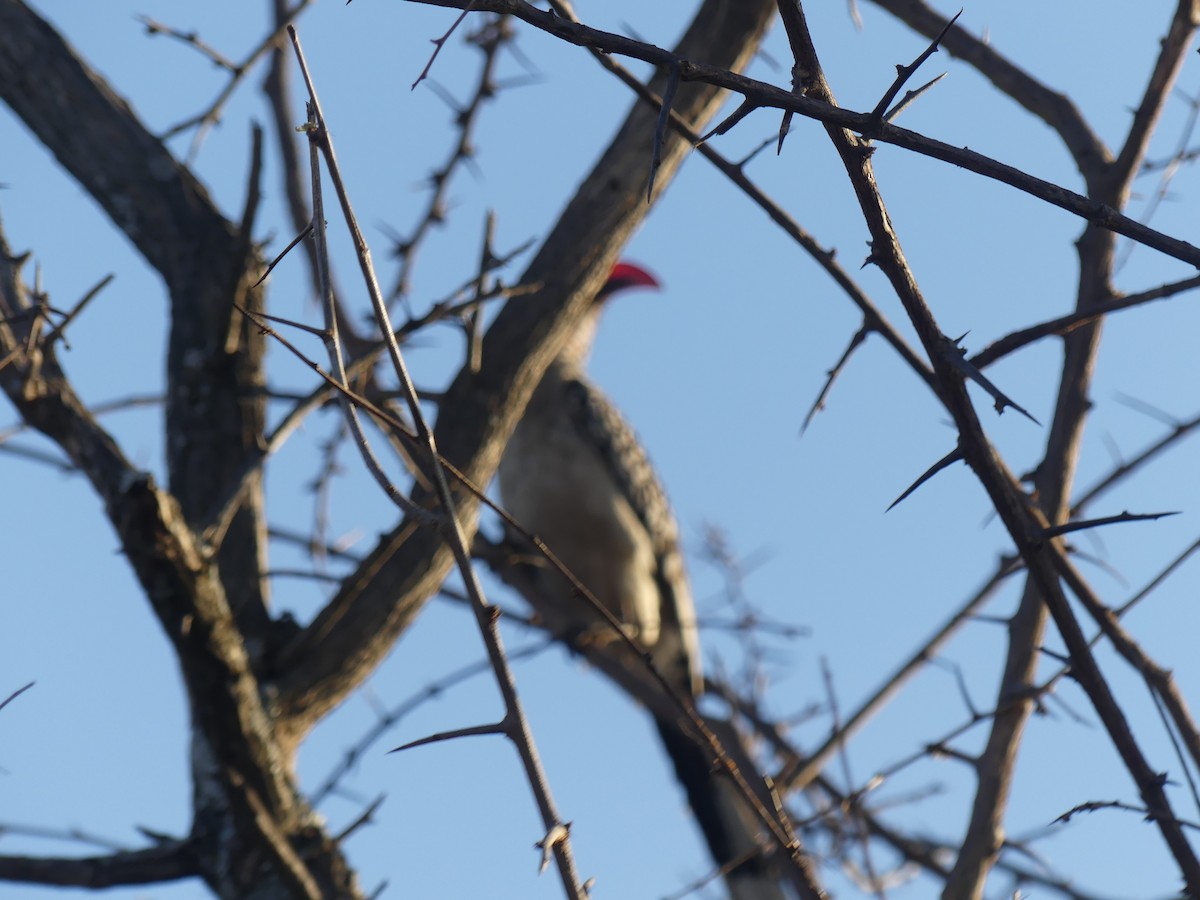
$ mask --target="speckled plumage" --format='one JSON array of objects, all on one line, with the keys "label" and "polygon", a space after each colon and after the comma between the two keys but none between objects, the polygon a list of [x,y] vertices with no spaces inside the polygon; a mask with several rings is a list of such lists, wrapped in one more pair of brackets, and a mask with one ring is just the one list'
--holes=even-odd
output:
[{"label": "speckled plumage", "polygon": [[[657,667],[682,691],[695,695],[700,689],[699,652],[693,604],[680,550],[677,525],[661,484],[633,430],[603,393],[587,380],[573,360],[560,358],[548,369],[506,451],[499,473],[501,497],[509,511],[526,527],[538,535],[651,652]],[[568,585],[548,570],[543,575],[551,589],[563,591],[565,602],[572,602]]]}]

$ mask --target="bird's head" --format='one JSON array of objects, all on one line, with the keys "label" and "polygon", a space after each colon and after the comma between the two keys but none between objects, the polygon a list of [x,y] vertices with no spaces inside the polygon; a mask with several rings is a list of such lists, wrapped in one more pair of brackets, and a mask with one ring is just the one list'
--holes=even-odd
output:
[{"label": "bird's head", "polygon": [[590,352],[600,317],[609,299],[617,293],[634,287],[657,288],[661,285],[653,275],[636,265],[626,262],[618,262],[614,267],[607,281],[597,294],[594,301],[559,354],[557,365],[574,371],[581,371]]},{"label": "bird's head", "polygon": [[622,261],[615,265],[607,281],[597,295],[597,301],[605,301],[620,291],[636,287],[659,288],[661,283],[651,274],[642,268],[634,264]]}]

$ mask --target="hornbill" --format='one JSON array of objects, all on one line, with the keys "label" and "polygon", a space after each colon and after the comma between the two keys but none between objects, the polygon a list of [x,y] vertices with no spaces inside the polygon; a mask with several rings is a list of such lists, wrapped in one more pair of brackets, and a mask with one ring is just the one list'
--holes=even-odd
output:
[{"label": "hornbill", "polygon": [[[578,328],[547,369],[505,451],[499,467],[499,489],[504,506],[521,525],[537,536],[622,624],[628,634],[643,648],[672,690],[693,704],[704,689],[696,617],[679,541],[678,528],[664,490],[640,442],[614,405],[587,377],[585,367],[605,302],[624,289],[658,287],[656,278],[629,262],[617,264]],[[714,755],[689,733],[686,719],[661,696],[662,690],[648,678],[645,665],[556,570],[531,555],[520,578],[509,580],[521,589],[552,633],[570,643],[644,702],[658,693],[658,701],[647,704],[716,864],[722,868],[733,900],[781,900],[785,897],[754,815],[727,775],[717,773]],[[721,720],[708,720],[724,745],[738,741],[732,725]]]}]

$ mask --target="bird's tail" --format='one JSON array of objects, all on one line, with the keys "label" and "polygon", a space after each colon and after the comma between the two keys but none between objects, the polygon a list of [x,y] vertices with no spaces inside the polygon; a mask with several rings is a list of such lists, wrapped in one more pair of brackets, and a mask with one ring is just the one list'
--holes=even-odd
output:
[{"label": "bird's tail", "polygon": [[[787,900],[777,868],[762,848],[758,835],[763,829],[747,801],[729,776],[717,772],[714,757],[676,724],[655,720],[664,747],[673,764],[677,779],[682,786],[713,858],[721,868],[732,900]],[[740,740],[731,723],[707,717],[706,723],[725,748],[740,747]]]}]

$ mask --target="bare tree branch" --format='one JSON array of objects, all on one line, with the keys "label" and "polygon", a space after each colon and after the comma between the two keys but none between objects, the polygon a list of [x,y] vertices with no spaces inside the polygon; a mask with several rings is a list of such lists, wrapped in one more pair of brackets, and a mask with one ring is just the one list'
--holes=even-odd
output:
[{"label": "bare tree branch", "polygon": [[[645,214],[642,176],[654,132],[655,117],[638,104],[569,205],[520,280],[540,289],[503,309],[484,338],[483,364],[478,373],[461,372],[444,397],[434,435],[442,453],[476,483],[487,482],[495,470],[504,444],[543,371],[607,274],[622,243]],[[452,560],[438,533],[406,521],[384,538],[321,614],[277,659],[280,708],[297,738],[369,673],[440,584]],[[772,4],[763,0],[750,3],[710,0],[702,5],[679,50],[736,65],[745,60],[768,23]],[[675,110],[699,122],[709,115],[720,97],[714,88],[692,89],[681,87]],[[659,174],[660,191],[670,182],[687,148],[680,140],[667,141]],[[465,500],[459,502],[462,528],[469,536],[475,528],[476,505]]]}]

